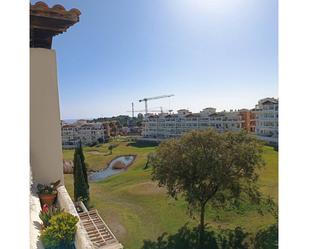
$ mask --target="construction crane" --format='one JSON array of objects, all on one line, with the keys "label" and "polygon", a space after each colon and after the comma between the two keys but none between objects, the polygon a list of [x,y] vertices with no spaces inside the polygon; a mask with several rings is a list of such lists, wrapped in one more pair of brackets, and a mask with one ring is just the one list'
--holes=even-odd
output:
[{"label": "construction crane", "polygon": [[148,102],[149,100],[153,100],[157,99],[166,98],[174,96],[174,94],[171,94],[169,95],[156,96],[156,97],[145,98],[138,101],[140,102],[144,101],[145,103],[145,114],[149,113],[148,112]]},{"label": "construction crane", "polygon": [[[132,118],[134,118],[135,111],[136,112],[145,112],[145,110],[135,110],[134,108],[134,104],[132,101],[131,106],[131,111],[126,111],[132,113]],[[158,110],[150,110],[153,112],[159,112],[163,113],[163,109],[161,105],[160,107],[160,111]]]},{"label": "construction crane", "polygon": [[[159,111],[159,109],[154,109],[148,110],[151,112],[155,112],[160,113],[158,112],[163,113],[163,109],[161,106]],[[144,110],[133,110],[136,112],[145,112],[145,108]],[[133,111],[126,111],[131,113]]]},{"label": "construction crane", "polygon": [[134,103],[132,102],[131,106],[132,104],[132,118],[134,118]]}]

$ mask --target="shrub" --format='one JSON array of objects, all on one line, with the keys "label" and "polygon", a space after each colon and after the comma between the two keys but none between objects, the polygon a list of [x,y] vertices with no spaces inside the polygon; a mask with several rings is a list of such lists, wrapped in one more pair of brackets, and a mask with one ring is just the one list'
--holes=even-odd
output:
[{"label": "shrub", "polygon": [[119,145],[114,144],[110,144],[108,147],[108,149],[110,153],[111,155],[113,150],[113,149],[117,147]]},{"label": "shrub", "polygon": [[50,225],[45,229],[41,233],[40,237],[46,249],[67,249],[72,248],[74,241],[75,234],[77,229],[76,225],[79,219],[71,214],[65,212],[61,212],[61,213],[51,217],[50,221]]},{"label": "shrub", "polygon": [[63,211],[59,208],[51,206],[50,208],[47,204],[44,204],[44,205],[41,211],[40,212],[39,216],[43,223],[43,225],[45,228],[49,226],[50,224],[50,219],[54,216],[59,214]]},{"label": "shrub", "polygon": [[217,241],[220,249],[228,249],[232,248],[239,249],[246,249],[250,248],[250,242],[251,244],[250,237],[250,233],[246,232],[243,228],[239,227],[237,227],[233,230],[227,229],[226,230],[222,230],[218,233],[217,237]]},{"label": "shrub", "polygon": [[254,248],[259,249],[266,249],[264,248],[271,249],[277,249],[278,247],[278,224],[276,223],[265,229],[260,230],[256,235],[254,243]]}]

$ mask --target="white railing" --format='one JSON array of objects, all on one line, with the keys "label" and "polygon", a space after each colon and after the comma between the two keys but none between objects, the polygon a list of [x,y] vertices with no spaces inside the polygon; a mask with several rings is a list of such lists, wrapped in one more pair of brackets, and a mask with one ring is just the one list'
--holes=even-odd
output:
[{"label": "white railing", "polygon": [[40,239],[39,238],[41,227],[41,221],[39,217],[39,215],[41,208],[40,201],[37,195],[33,193],[30,193],[30,248],[33,249],[43,249],[44,247]]},{"label": "white railing", "polygon": [[[58,192],[57,200],[60,207],[60,208],[64,209],[64,211],[68,212],[75,216],[79,217],[74,204],[71,199],[64,185],[57,188]],[[86,231],[82,225],[80,220],[77,225],[77,231],[75,237],[75,245],[76,249],[92,249],[96,248],[94,246],[91,242]]]}]

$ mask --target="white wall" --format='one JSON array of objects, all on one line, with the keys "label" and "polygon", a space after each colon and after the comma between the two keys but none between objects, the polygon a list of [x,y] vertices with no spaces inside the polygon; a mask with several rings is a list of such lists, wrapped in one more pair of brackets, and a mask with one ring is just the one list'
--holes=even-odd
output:
[{"label": "white wall", "polygon": [[[79,217],[74,205],[65,187],[63,186],[62,186],[57,189],[58,191],[58,195],[57,200],[59,205],[64,211],[68,212],[77,217]],[[75,237],[75,245],[76,249],[93,249],[95,248],[92,244],[85,229],[82,225],[80,221],[79,221],[77,225],[77,231]]]},{"label": "white wall", "polygon": [[63,185],[63,172],[62,157],[60,116],[57,77],[56,54],[54,50],[39,48],[30,48],[30,162],[32,170],[33,178],[34,183],[41,183],[46,184],[60,179]]}]

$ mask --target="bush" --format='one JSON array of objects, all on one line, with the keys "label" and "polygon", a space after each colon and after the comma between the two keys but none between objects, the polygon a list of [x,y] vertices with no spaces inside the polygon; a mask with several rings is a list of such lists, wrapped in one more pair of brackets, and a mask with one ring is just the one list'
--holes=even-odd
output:
[{"label": "bush", "polygon": [[108,150],[110,151],[110,154],[112,154],[113,149],[117,147],[119,145],[115,144],[111,144],[108,146]]},{"label": "bush", "polygon": [[278,247],[278,224],[274,224],[269,227],[265,229],[259,231],[256,235],[254,243],[254,248],[259,249],[277,249]]},{"label": "bush", "polygon": [[62,212],[60,208],[54,207],[53,206],[49,207],[47,206],[49,205],[45,204],[44,205],[41,211],[40,212],[39,216],[43,223],[43,225],[45,228],[49,226],[50,224],[50,219],[54,216],[60,214]]},{"label": "bush", "polygon": [[250,242],[251,244],[250,238],[250,234],[242,229],[241,227],[237,227],[233,230],[228,229],[226,230],[221,230],[218,234],[217,243],[218,241],[219,248],[224,249],[228,249],[232,248],[237,249],[245,249],[250,248]]},{"label": "bush", "polygon": [[76,217],[68,213],[63,212],[54,216],[50,220],[50,225],[45,229],[41,232],[40,239],[42,240],[43,244],[46,249],[67,249],[72,248],[74,241],[75,234],[77,229],[76,225],[79,219]]}]

